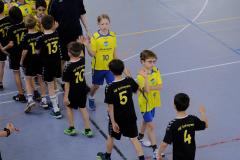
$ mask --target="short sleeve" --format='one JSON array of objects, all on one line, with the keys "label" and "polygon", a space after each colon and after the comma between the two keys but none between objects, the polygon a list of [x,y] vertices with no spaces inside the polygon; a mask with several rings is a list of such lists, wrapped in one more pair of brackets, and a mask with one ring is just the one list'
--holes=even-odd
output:
[{"label": "short sleeve", "polygon": [[111,88],[110,84],[109,86],[108,84],[105,88],[105,98],[104,102],[107,104],[113,104],[113,94]]},{"label": "short sleeve", "polygon": [[97,43],[95,38],[93,37],[95,36],[91,37],[91,47],[92,51],[96,52],[97,48]]},{"label": "short sleeve", "polygon": [[206,127],[206,123],[205,122],[200,120],[198,117],[194,116],[193,115],[195,126],[195,130],[198,130],[196,131],[200,130],[204,130]]},{"label": "short sleeve", "polygon": [[157,68],[157,84],[162,84],[162,80],[161,75],[159,70]]},{"label": "short sleeve", "polygon": [[14,41],[14,36],[13,32],[11,28],[9,28],[7,32],[7,40],[8,42],[13,41]]},{"label": "short sleeve", "polygon": [[40,36],[38,39],[37,37],[36,46],[36,50],[40,50],[42,46],[42,38]]},{"label": "short sleeve", "polygon": [[79,5],[80,11],[80,15],[82,15],[86,14],[85,6],[84,5],[83,0],[80,0],[80,7]]},{"label": "short sleeve", "polygon": [[65,65],[64,68],[62,79],[64,82],[70,82],[70,78],[69,67],[68,66],[70,65]]},{"label": "short sleeve", "polygon": [[145,84],[145,80],[143,76],[139,75],[137,75],[137,81],[140,89],[143,89],[145,85],[143,84]]},{"label": "short sleeve", "polygon": [[22,42],[22,46],[23,50],[28,50],[27,37],[26,35],[25,35]]},{"label": "short sleeve", "polygon": [[135,93],[136,93],[139,87],[139,86],[134,79],[130,78],[132,91]]},{"label": "short sleeve", "polygon": [[169,123],[167,128],[166,131],[163,141],[164,142],[168,144],[171,144],[173,140],[173,136],[171,127],[171,123]]}]

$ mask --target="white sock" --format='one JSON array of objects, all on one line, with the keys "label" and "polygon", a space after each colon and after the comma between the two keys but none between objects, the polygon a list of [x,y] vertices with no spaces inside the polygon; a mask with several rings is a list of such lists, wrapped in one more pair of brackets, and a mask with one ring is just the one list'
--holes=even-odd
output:
[{"label": "white sock", "polygon": [[50,99],[52,103],[54,112],[60,111],[59,107],[58,107],[56,95],[54,96],[50,96]]},{"label": "white sock", "polygon": [[28,102],[29,103],[33,101],[33,95],[31,94],[27,94],[27,98]]},{"label": "white sock", "polygon": [[44,96],[41,98],[41,102],[46,103],[47,103],[47,101],[46,96]]},{"label": "white sock", "polygon": [[95,99],[95,96],[93,96],[89,95],[89,99]]}]

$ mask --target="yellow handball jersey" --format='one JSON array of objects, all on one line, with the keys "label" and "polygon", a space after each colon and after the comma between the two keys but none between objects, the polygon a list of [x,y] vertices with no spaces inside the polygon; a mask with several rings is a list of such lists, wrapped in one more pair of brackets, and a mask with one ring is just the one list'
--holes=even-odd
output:
[{"label": "yellow handball jersey", "polygon": [[[158,90],[151,90],[149,93],[141,91],[138,97],[139,106],[140,108],[140,112],[148,112],[152,110],[152,109],[156,107],[160,107],[161,105],[160,91]],[[160,71],[155,67],[154,67],[151,72],[152,73],[148,74],[148,82],[149,86],[156,86],[162,84],[162,80],[161,78]],[[141,75],[137,75],[137,79],[140,89],[142,90],[144,87],[145,80],[143,76]]]},{"label": "yellow handball jersey", "polygon": [[19,7],[20,11],[21,10],[23,17],[28,16],[26,15],[32,14],[32,6],[31,5],[27,3],[21,4],[17,2],[12,3],[13,6],[15,6]]},{"label": "yellow handball jersey", "polygon": [[8,11],[9,13],[9,6],[6,2],[4,5],[4,15],[8,16],[9,15]]},{"label": "yellow handball jersey", "polygon": [[115,33],[110,31],[107,35],[102,35],[98,32],[95,32],[91,38],[91,49],[96,53],[93,59],[92,60],[92,68],[95,70],[109,70],[108,63],[113,59],[114,53],[115,48],[116,50],[117,44],[116,35]]}]

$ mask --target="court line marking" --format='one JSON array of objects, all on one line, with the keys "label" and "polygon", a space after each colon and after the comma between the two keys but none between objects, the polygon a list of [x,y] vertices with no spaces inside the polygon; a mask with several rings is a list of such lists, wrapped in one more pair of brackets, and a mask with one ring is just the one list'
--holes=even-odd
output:
[{"label": "court line marking", "polygon": [[[162,41],[161,41],[149,48],[147,49],[151,50],[161,45],[162,45],[168,41],[176,37],[177,36],[193,24],[194,23],[189,23],[186,25],[181,29],[169,37]],[[192,20],[192,22],[195,22],[200,16],[204,11],[206,8],[208,4],[208,0],[205,0],[204,4],[200,11],[198,13]],[[140,53],[136,54],[135,54],[127,58],[123,59],[124,62],[128,61],[133,58],[139,55]],[[91,74],[91,70],[90,72],[88,72],[84,75],[89,75]]]},{"label": "court line marking", "polygon": [[[124,33],[116,36],[119,37],[127,37],[132,36],[141,35],[145,33],[148,33],[161,31],[175,29],[181,28],[185,26],[187,24],[183,24],[181,25],[177,25],[173,26],[163,27],[153,29],[149,29],[141,31],[136,32]],[[195,23],[199,25],[208,24],[214,23],[225,22],[235,20],[239,20],[240,18],[240,16],[235,16],[237,17],[228,17],[217,19],[216,19],[211,20]]]},{"label": "court line marking", "polygon": [[[164,77],[175,75],[183,73],[196,71],[201,70],[209,69],[214,68],[218,68],[224,66],[232,65],[234,64],[238,64],[240,63],[240,59],[239,61],[233,61],[219,64],[206,66],[204,67],[200,67],[189,69],[179,71],[166,73],[160,74]],[[18,91],[11,91],[13,92],[9,92],[4,94],[0,94],[0,97],[6,95],[13,94],[11,93],[15,93]],[[0,105],[6,103],[4,102],[0,102]],[[15,102],[12,100],[10,101],[5,101],[8,102]]]},{"label": "court line marking", "polygon": [[160,4],[165,7],[165,8],[169,10],[169,12],[170,12],[181,18],[192,25],[193,26],[202,32],[206,34],[217,42],[221,44],[223,46],[230,50],[236,54],[240,55],[240,53],[233,48],[224,41],[221,39],[212,34],[198,25],[193,21],[185,16],[179,12],[175,10],[170,7],[165,3],[161,1],[160,0]]},{"label": "court line marking", "polygon": [[[192,23],[190,23],[184,26],[184,27],[174,34],[162,41],[161,41],[149,48],[150,50],[155,48],[163,44],[177,36],[181,33],[186,29],[192,25]],[[208,3],[208,0],[205,0],[204,4],[200,11],[198,13],[193,19],[192,22],[195,22],[200,16],[206,8]],[[137,54],[135,54],[127,58],[123,59],[123,61],[127,61],[139,55],[139,53]],[[84,75],[90,75],[91,73],[92,72],[88,72]],[[8,94],[9,93],[7,93],[0,95],[0,96]],[[0,105],[3,103],[5,102],[1,102]]]},{"label": "court line marking", "polygon": [[[162,45],[168,41],[174,38],[180,34],[185,30],[191,26],[192,24],[193,23],[189,23],[186,25],[181,29],[174,34],[162,41],[161,41],[149,48],[147,49],[151,50],[161,45]],[[208,0],[205,0],[204,4],[200,11],[198,13],[191,21],[194,22],[197,20],[204,11],[206,8],[208,4]],[[123,61],[128,61],[133,58],[139,55],[139,53],[137,54],[135,54],[127,58],[123,59]]]},{"label": "court line marking", "polygon": [[238,64],[240,63],[240,59],[239,61],[235,61],[224,63],[219,64],[215,65],[210,65],[205,67],[201,67],[189,69],[184,70],[175,72],[173,72],[162,74],[163,77],[172,76],[170,75],[175,75],[183,73],[196,71],[208,69],[214,68],[218,68],[224,66],[232,65],[234,64]]},{"label": "court line marking", "polygon": [[[214,68],[218,68],[220,67],[232,65],[236,64],[240,64],[240,60],[236,61],[233,61],[219,64],[206,66],[204,67],[200,67],[189,69],[179,71],[166,73],[161,74],[162,77],[166,77],[175,75],[180,74],[181,74],[189,72],[197,71],[201,70],[205,70]],[[0,107],[3,104],[15,102],[12,100],[10,101],[8,101],[0,102]]]}]

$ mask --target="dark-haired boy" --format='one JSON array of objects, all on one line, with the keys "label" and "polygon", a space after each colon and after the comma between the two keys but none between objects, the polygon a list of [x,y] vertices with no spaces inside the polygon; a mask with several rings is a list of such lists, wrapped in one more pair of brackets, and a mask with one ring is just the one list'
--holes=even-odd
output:
[{"label": "dark-haired boy", "polygon": [[53,116],[58,119],[62,117],[59,106],[58,105],[57,95],[55,91],[55,79],[60,79],[61,75],[61,65],[60,54],[59,37],[57,32],[55,31],[56,25],[53,17],[48,15],[45,15],[42,19],[42,24],[44,31],[44,35],[41,36],[37,41],[36,47],[37,53],[40,53],[41,61],[42,59],[43,71],[43,78],[45,82],[47,82],[48,91],[53,108],[52,113]]},{"label": "dark-haired boy", "polygon": [[69,128],[64,130],[64,133],[72,136],[77,134],[77,133],[74,126],[73,109],[79,109],[82,115],[83,120],[84,124],[85,130],[81,132],[84,135],[88,137],[92,137],[93,135],[92,130],[91,132],[90,125],[89,116],[86,107],[86,103],[87,95],[89,91],[89,87],[87,86],[84,73],[85,69],[85,60],[83,52],[83,47],[80,43],[76,42],[72,42],[68,44],[68,54],[70,58],[70,60],[65,66],[63,74],[63,81],[65,82],[64,89],[64,103],[66,107],[67,111],[68,118],[69,124]]},{"label": "dark-haired boy", "polygon": [[[7,45],[8,42],[7,41],[6,36],[7,28],[10,27],[11,23],[9,17],[6,17],[4,11],[4,2],[2,1],[0,1],[0,45],[3,46]],[[3,82],[4,70],[6,58],[7,56],[5,52],[4,54],[4,52],[0,50],[0,90],[3,90]]]},{"label": "dark-haired boy", "polygon": [[158,160],[162,160],[162,156],[161,155],[165,150],[168,145],[169,144],[173,144],[173,160],[194,160],[195,156],[196,147],[195,140],[195,131],[202,130],[203,130],[208,127],[208,120],[206,115],[206,111],[204,106],[200,106],[199,110],[201,114],[201,120],[197,117],[193,115],[189,115],[185,112],[189,106],[190,99],[188,95],[184,93],[179,93],[175,95],[174,102],[175,108],[177,112],[176,114],[176,118],[169,123],[166,130],[166,133],[158,151]]},{"label": "dark-haired boy", "polygon": [[14,76],[18,92],[19,93],[15,96],[13,96],[13,98],[15,101],[19,101],[25,103],[26,101],[26,99],[24,95],[24,91],[22,85],[20,73],[20,61],[22,52],[22,48],[21,44],[24,36],[27,32],[27,30],[23,22],[23,18],[21,10],[17,7],[13,6],[9,11],[9,17],[13,25],[8,28],[7,34],[8,44],[5,46],[3,46],[2,51],[4,52],[8,52],[9,54],[9,66],[13,71]]},{"label": "dark-haired boy", "polygon": [[109,120],[108,131],[109,129],[109,135],[107,141],[107,148],[106,153],[99,152],[97,155],[97,160],[110,160],[111,154],[113,148],[114,142],[114,138],[120,141],[121,135],[130,138],[131,141],[135,149],[138,156],[139,160],[145,160],[143,153],[142,147],[140,143],[137,138],[138,134],[137,124],[136,122],[137,118],[135,113],[134,104],[132,99],[132,95],[138,91],[139,87],[137,83],[133,79],[129,77],[123,77],[122,74],[124,70],[124,65],[122,61],[118,59],[113,59],[109,64],[109,70],[113,73],[114,77],[114,81],[110,84],[106,86],[105,93],[105,102],[108,106]]}]

